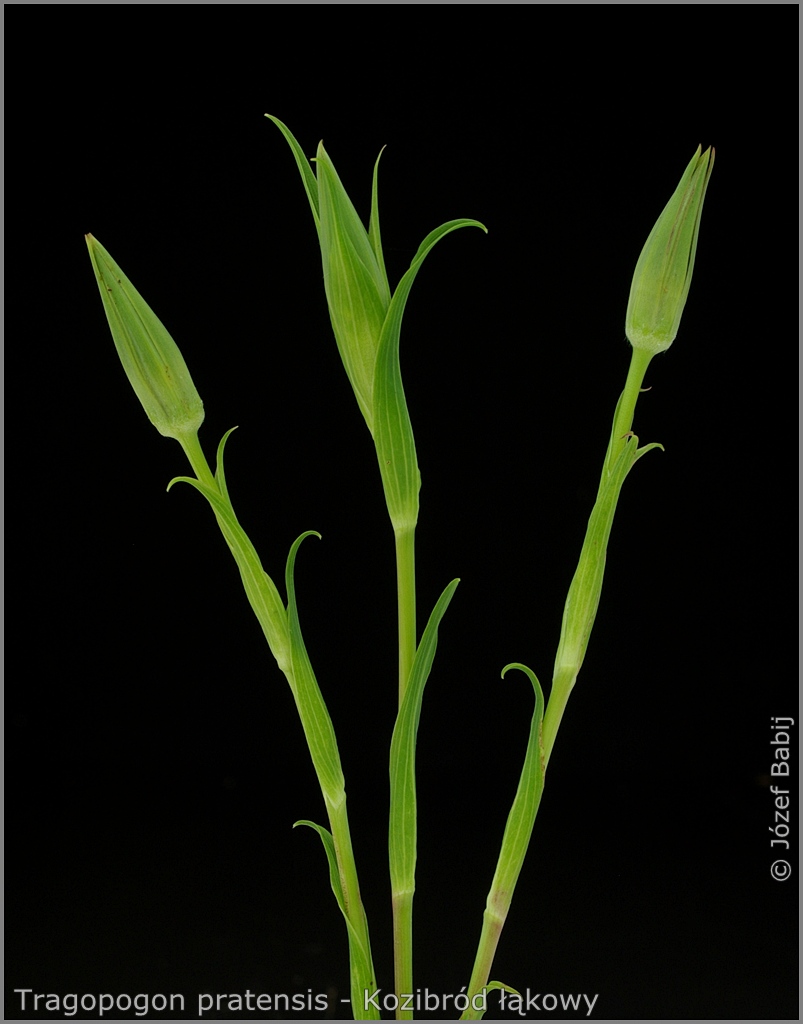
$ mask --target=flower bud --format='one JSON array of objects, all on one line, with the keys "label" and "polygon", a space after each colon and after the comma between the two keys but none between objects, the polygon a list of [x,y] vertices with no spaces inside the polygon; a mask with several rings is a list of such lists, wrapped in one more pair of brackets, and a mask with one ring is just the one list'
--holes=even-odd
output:
[{"label": "flower bud", "polygon": [[626,317],[626,334],[633,347],[655,354],[669,348],[676,336],[691,282],[703,203],[714,162],[714,151],[711,147],[702,153],[699,146],[677,188],[652,230],[638,260],[631,287]]},{"label": "flower bud", "polygon": [[384,265],[378,214],[378,161],[374,167],[370,221],[366,231],[322,143],[317,150],[316,175],[297,140],[283,123],[271,115],[266,115],[279,127],[294,154],[315,221],[322,255],[324,282],[331,321],[341,358],[363,415],[374,440],[389,513],[397,536],[416,527],[420,479],[412,427],[401,377],[399,350],[401,322],[410,290],[426,256],[443,236],[463,226],[486,228],[477,221],[465,219],[450,220],[427,235],[392,294]]},{"label": "flower bud", "polygon": [[86,240],[113,339],[126,374],[149,419],[161,434],[178,440],[196,434],[204,418],[203,404],[179,349],[166,329],[108,253],[93,236],[88,234]]},{"label": "flower bud", "polygon": [[365,420],[373,434],[374,405],[373,400],[374,377],[379,340],[391,300],[389,285],[382,261],[381,250],[377,253],[324,147],[320,143],[316,160],[320,217],[320,237],[325,288],[333,330],[343,362]]}]

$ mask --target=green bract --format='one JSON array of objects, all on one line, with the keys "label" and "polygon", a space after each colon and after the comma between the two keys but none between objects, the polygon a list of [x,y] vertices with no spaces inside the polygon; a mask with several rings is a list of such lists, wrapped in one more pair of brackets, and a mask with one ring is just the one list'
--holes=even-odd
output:
[{"label": "green bract", "polygon": [[631,287],[626,317],[626,335],[634,347],[654,354],[667,350],[676,337],[691,282],[703,203],[714,162],[714,149],[709,147],[703,154],[699,145],[676,190],[651,232],[638,260]]},{"label": "green bract", "polygon": [[[333,329],[341,356],[360,408],[369,428],[373,432],[373,402],[374,372],[380,336],[390,302],[390,288],[383,264],[377,228],[376,252],[321,142],[318,147],[316,159],[320,218],[319,233],[326,295]],[[377,218],[375,208],[371,218]]]},{"label": "green bract", "polygon": [[203,403],[194,385],[184,359],[171,336],[109,254],[92,235],[88,234],[86,239],[92,264],[115,345],[128,378],[150,420],[162,435],[181,440],[196,434],[204,418]]}]

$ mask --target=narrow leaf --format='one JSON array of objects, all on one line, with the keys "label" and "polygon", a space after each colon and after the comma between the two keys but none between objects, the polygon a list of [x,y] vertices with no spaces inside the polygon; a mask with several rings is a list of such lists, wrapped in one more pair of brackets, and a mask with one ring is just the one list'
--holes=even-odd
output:
[{"label": "narrow leaf", "polygon": [[378,174],[379,164],[384,147],[375,161],[372,186],[372,201],[368,235],[375,256],[385,282],[389,303],[390,297],[390,287],[385,266],[381,241],[378,200]]},{"label": "narrow leaf", "polygon": [[[623,447],[607,478],[603,477],[599,492],[590,516],[577,568],[571,583],[565,603],[559,644],[555,661],[554,678],[568,679],[570,690],[582,665],[598,607],[603,583],[608,543],[622,486],[635,461],[656,445],[650,445],[638,450],[638,437],[632,436]],[[555,690],[554,683],[550,701],[554,700]]]},{"label": "narrow leaf", "polygon": [[515,995],[522,995],[519,991],[505,984],[498,981],[490,981],[486,987],[486,991],[502,990]]},{"label": "narrow leaf", "polygon": [[339,907],[348,924],[345,905],[333,837],[327,829],[309,820],[304,819],[295,822],[293,828],[300,826],[306,826],[316,831],[320,837],[327,857],[330,875],[330,883]]},{"label": "narrow leaf", "polygon": [[[365,984],[365,980],[374,976],[371,954],[365,947],[348,917],[345,900],[341,883],[334,840],[331,833],[325,828],[309,820],[300,820],[294,823],[294,828],[300,825],[309,827],[316,831],[320,837],[325,851],[329,867],[331,887],[344,918],[347,927],[350,955],[351,993],[363,995],[362,988]],[[369,1016],[361,1016],[356,1019],[378,1019],[379,1015],[373,1013]],[[352,1007],[355,1013],[364,1008]]]},{"label": "narrow leaf", "polygon": [[217,450],[215,480],[217,484],[224,501],[231,505],[230,499],[227,487],[224,468],[224,450],[229,437],[238,428],[234,427],[228,430],[223,436],[220,442]]},{"label": "narrow leaf", "polygon": [[265,114],[280,130],[289,144],[297,163],[311,208],[315,224],[316,230],[320,231],[319,197],[318,192],[318,183],[309,161],[300,145],[287,126],[273,115]]},{"label": "narrow leaf", "polygon": [[474,226],[487,230],[477,221],[462,219],[445,223],[428,235],[422,243],[410,267],[397,286],[386,315],[379,342],[373,384],[373,431],[386,500],[391,520],[396,531],[414,527],[418,516],[420,480],[414,437],[402,381],[399,357],[400,330],[405,307],[413,282],[427,255],[438,241],[450,232],[465,226]]},{"label": "narrow leaf", "polygon": [[414,891],[417,839],[417,807],[415,773],[415,750],[424,689],[430,673],[437,646],[438,628],[460,580],[456,578],[447,586],[433,609],[416,653],[402,704],[399,710],[392,737],[390,759],[390,780],[391,786],[389,847],[391,883],[393,893]]},{"label": "narrow leaf", "polygon": [[[274,583],[262,567],[258,554],[237,520],[231,505],[219,492],[191,477],[177,477],[169,482],[168,491],[177,482],[189,483],[210,502],[221,530],[239,569],[246,594],[280,668],[290,679],[290,644],[286,611]],[[218,472],[222,468],[222,446],[218,451]]]},{"label": "narrow leaf", "polygon": [[[521,670],[530,678],[535,694],[535,703],[524,762],[518,786],[505,827],[498,861],[486,902],[482,929],[469,988],[469,997],[473,997],[484,989],[507,988],[499,983],[486,984],[499,938],[504,925],[530,840],[544,785],[545,762],[543,740],[544,697],[538,680],[530,669],[518,662],[505,667],[502,672],[503,678],[512,667]],[[476,1010],[471,1002],[461,1019],[480,1020],[484,1011]]]},{"label": "narrow leaf", "polygon": [[654,442],[636,450],[633,460],[633,465],[648,452],[655,449],[663,451],[665,450],[662,444]]},{"label": "narrow leaf", "polygon": [[318,685],[302,638],[297,609],[294,580],[294,567],[296,555],[301,542],[310,535],[321,537],[312,530],[301,535],[291,547],[287,562],[286,583],[288,602],[287,610],[294,695],[315,770],[325,799],[335,807],[340,806],[345,799],[344,781],[334,729],[324,700]]},{"label": "narrow leaf", "polygon": [[538,679],[526,665],[513,663],[503,668],[502,677],[511,669],[517,669],[525,673],[531,681],[535,694],[535,705],[531,721],[529,738],[519,784],[508,816],[496,869],[487,901],[487,910],[504,922],[526,854],[543,790],[545,770],[542,741],[542,725],[544,713],[544,696]]}]

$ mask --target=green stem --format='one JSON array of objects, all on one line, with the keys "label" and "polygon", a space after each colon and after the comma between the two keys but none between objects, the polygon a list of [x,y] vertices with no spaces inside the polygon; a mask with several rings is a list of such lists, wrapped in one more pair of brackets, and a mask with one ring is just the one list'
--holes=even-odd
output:
[{"label": "green stem", "polygon": [[[599,539],[591,533],[592,524],[605,507],[605,497],[613,470],[631,434],[636,404],[652,354],[633,347],[625,386],[617,404],[595,504],[581,554],[577,572],[572,582],[567,600],[550,696],[544,717],[543,730],[544,762],[546,768],[568,700],[584,660],[586,645],[592,627],[604,571],[604,546],[601,559],[595,547]],[[589,615],[588,610],[581,611],[586,590],[594,593],[594,599],[584,641],[578,645],[571,640],[576,615]],[[615,503],[607,514],[609,530],[615,509]]]},{"label": "green stem", "polygon": [[502,848],[483,917],[483,927],[468,991],[469,1006],[460,1019],[481,1019],[482,1011],[474,1011],[471,1000],[486,988],[500,935],[504,925],[540,804],[545,772],[569,696],[581,667],[595,617],[602,585],[607,544],[620,490],[626,475],[638,455],[635,447],[628,453],[625,446],[629,443],[636,402],[652,355],[634,349],[625,386],[617,404],[597,496],[589,521],[577,568],[566,599],[549,703],[541,723],[539,711],[543,706],[543,698],[536,678],[523,666],[532,677],[537,697],[530,742],[521,780],[505,831]]},{"label": "green stem", "polygon": [[[412,955],[413,949],[412,926],[413,890],[393,894],[394,970],[396,994],[401,1002],[402,994],[413,994],[413,972]],[[396,1020],[413,1020],[413,1011],[397,1009]]]},{"label": "green stem", "polygon": [[[395,531],[397,574],[399,657],[399,707],[401,708],[416,652],[415,537],[415,526]],[[394,969],[395,991],[401,1002],[401,995],[413,993],[413,955],[412,910],[414,890],[393,894]],[[398,1009],[396,1015],[397,1019],[413,1019],[412,1012]]]},{"label": "green stem", "polygon": [[[354,930],[357,939],[366,954],[357,965],[355,955],[350,956],[351,966],[351,1005],[355,1020],[368,1019],[377,1019],[378,1015],[371,1006],[367,1006],[366,989],[369,996],[377,990],[371,955],[368,923],[361,897],[346,808],[345,796],[342,803],[336,807],[327,801],[327,809],[348,920]],[[365,975],[366,970],[370,973],[370,977]]]},{"label": "green stem", "polygon": [[653,354],[640,349],[633,348],[625,386],[616,408],[609,445],[600,484],[600,490],[605,485],[611,470],[627,440],[633,424],[635,408],[645,375]]},{"label": "green stem", "polygon": [[[473,1009],[470,1001],[487,986],[491,969],[500,937],[507,914],[507,910],[501,918],[498,913],[486,907],[483,916],[482,930],[468,991],[469,1005],[462,1015],[460,1020],[477,1020],[482,1019],[483,1011]],[[491,895],[489,894],[489,905],[491,902]]]},{"label": "green stem", "polygon": [[198,437],[197,431],[179,438],[180,443],[198,480],[204,484],[218,490],[217,484],[201,447]]},{"label": "green stem", "polygon": [[415,581],[415,526],[399,530],[395,532],[396,548],[398,609],[399,663],[399,707],[401,707],[416,651],[416,604]]},{"label": "green stem", "polygon": [[563,668],[555,673],[549,699],[544,717],[543,731],[544,768],[547,767],[561,721],[573,686],[580,669],[580,664],[567,669]]}]

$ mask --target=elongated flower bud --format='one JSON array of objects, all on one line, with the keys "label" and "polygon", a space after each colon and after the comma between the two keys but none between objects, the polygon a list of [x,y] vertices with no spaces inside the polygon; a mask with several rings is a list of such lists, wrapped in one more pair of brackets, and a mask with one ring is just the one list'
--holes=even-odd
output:
[{"label": "elongated flower bud", "polygon": [[161,434],[178,440],[196,434],[204,418],[203,403],[193,383],[184,359],[169,333],[109,254],[92,235],[86,235],[86,241],[115,346],[129,380],[149,419]]},{"label": "elongated flower bud", "polygon": [[360,408],[373,433],[373,398],[374,376],[379,340],[391,299],[389,286],[381,258],[374,250],[368,233],[359,218],[324,147],[320,143],[316,159],[320,218],[320,237],[325,287],[332,325],[341,356]]},{"label": "elongated flower bud", "polygon": [[702,153],[699,146],[677,188],[652,230],[638,260],[632,283],[626,317],[626,334],[633,347],[655,354],[667,350],[676,337],[691,282],[703,203],[714,162],[714,151],[711,147]]}]

